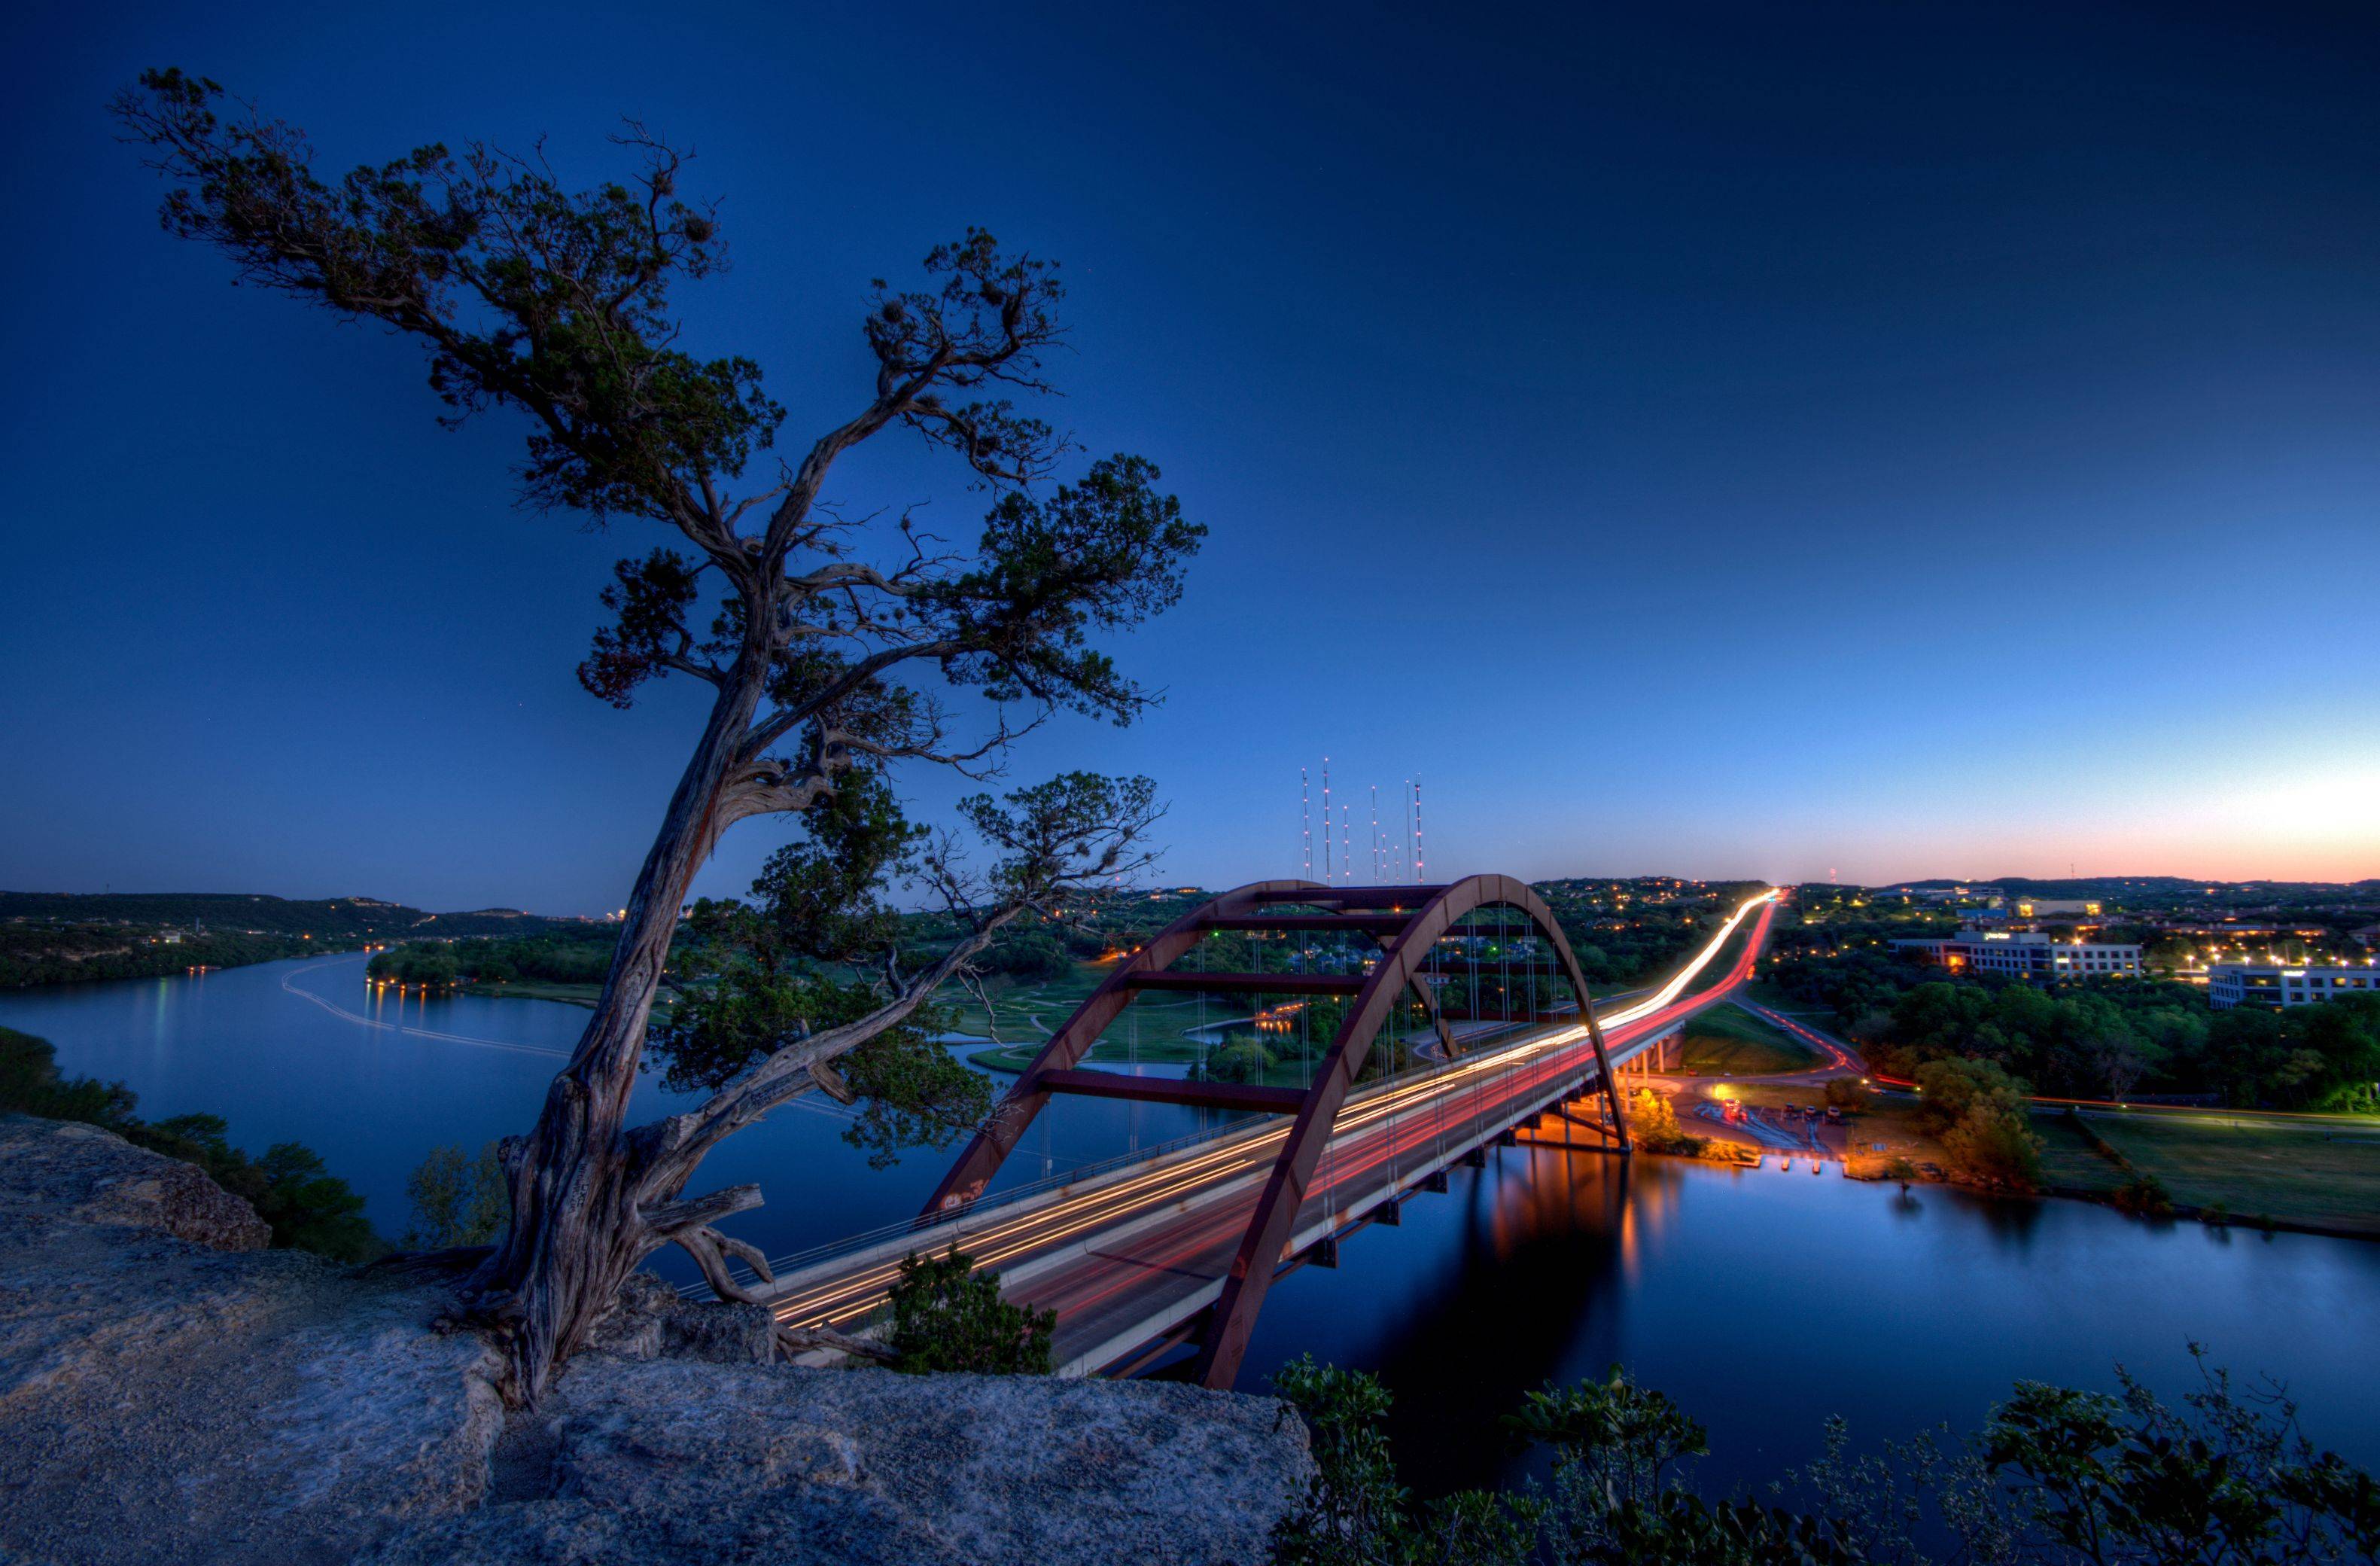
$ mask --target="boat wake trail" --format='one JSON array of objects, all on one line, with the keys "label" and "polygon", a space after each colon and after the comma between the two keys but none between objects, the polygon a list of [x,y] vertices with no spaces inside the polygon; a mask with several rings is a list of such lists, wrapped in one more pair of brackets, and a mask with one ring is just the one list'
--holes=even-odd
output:
[{"label": "boat wake trail", "polygon": [[[343,965],[351,958],[330,958],[282,975],[281,989],[351,1024],[375,1030],[480,1048],[567,1060],[572,1051],[559,1048],[483,1038],[388,1022],[355,1013],[323,996],[293,984],[295,977],[326,968]],[[856,1119],[856,1111],[840,1104],[813,1102],[808,1097],[791,1100],[789,1108],[847,1122]]]},{"label": "boat wake trail", "polygon": [[295,977],[345,963],[348,959],[334,958],[283,975],[280,981],[283,990],[312,1003],[344,1020],[366,1028],[488,1049],[567,1060],[571,1051],[552,1047],[488,1038],[387,1022],[354,1013],[318,994],[294,985]]}]

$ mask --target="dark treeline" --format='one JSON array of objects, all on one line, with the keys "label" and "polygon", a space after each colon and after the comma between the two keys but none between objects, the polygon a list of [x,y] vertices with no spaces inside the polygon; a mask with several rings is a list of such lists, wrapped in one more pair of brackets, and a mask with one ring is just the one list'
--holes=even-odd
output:
[{"label": "dark treeline", "polygon": [[0,988],[179,975],[195,966],[229,967],[350,948],[361,943],[359,938],[310,940],[295,935],[254,935],[242,932],[211,932],[168,943],[143,930],[111,925],[59,925],[0,924]]},{"label": "dark treeline", "polygon": [[501,909],[440,914],[369,898],[296,900],[256,894],[215,893],[85,894],[0,892],[0,988],[176,975],[195,966],[228,967],[354,948],[410,934],[453,938],[493,935],[590,934],[589,921],[555,919]]},{"label": "dark treeline", "polygon": [[1852,949],[1833,955],[1789,954],[1770,966],[1771,979],[1797,1000],[1830,1009],[1836,1023],[1887,1074],[1908,1076],[1929,1061],[1961,1057],[1994,1062],[2040,1093],[2091,1098],[2143,1095],[2213,1095],[2232,1107],[2318,1110],[2374,1109],[2375,1081],[2380,1081],[2380,995],[2358,995],[2277,1013],[2251,1007],[2214,1012],[2202,991],[2161,981],[2094,980],[2046,989],[1999,976],[1946,977],[1941,970],[1900,960],[1885,952]]},{"label": "dark treeline", "polygon": [[1390,1396],[1374,1377],[1316,1365],[1309,1357],[1287,1366],[1273,1383],[1307,1423],[1316,1466],[1305,1507],[1275,1530],[1276,1566],[2271,1566],[2380,1560],[2380,1482],[2308,1439],[2289,1402],[2211,1370],[2176,1409],[2120,1369],[2115,1395],[2020,1381],[1979,1432],[1961,1439],[1941,1428],[1872,1453],[1853,1452],[1841,1420],[1828,1421],[1823,1456],[1755,1494],[1714,1500],[1696,1483],[1693,1465],[1709,1451],[1706,1429],[1669,1398],[1614,1369],[1606,1380],[1544,1388],[1481,1439],[1551,1453],[1547,1482],[1418,1500],[1401,1485],[1382,1426]]},{"label": "dark treeline", "polygon": [[310,900],[237,893],[56,893],[0,891],[0,921],[127,924],[148,927],[190,927],[196,922],[231,931],[311,936],[318,941],[348,937],[387,938],[410,932],[458,936],[519,933],[584,926],[589,921],[554,918],[506,909],[433,913],[407,905],[363,897]]},{"label": "dark treeline", "polygon": [[0,1110],[101,1126],[144,1148],[196,1165],[225,1189],[248,1201],[271,1228],[274,1245],[309,1250],[346,1262],[369,1261],[388,1249],[363,1216],[364,1199],[327,1170],[320,1156],[296,1141],[276,1144],[254,1158],[227,1143],[227,1123],[218,1115],[188,1114],[149,1123],[136,1115],[137,1097],[123,1084],[60,1074],[48,1040],[0,1027]]},{"label": "dark treeline", "polygon": [[1764,882],[1682,882],[1665,878],[1644,878],[1628,881],[1563,880],[1542,882],[1533,887],[1551,909],[1591,988],[1636,988],[1658,980],[1679,965],[1745,899],[1766,889]]},{"label": "dark treeline", "polygon": [[506,983],[527,980],[561,984],[601,984],[614,950],[609,938],[591,938],[573,932],[516,939],[484,939],[455,941],[410,941],[373,955],[367,967],[370,977],[405,984],[438,987],[474,983]]}]

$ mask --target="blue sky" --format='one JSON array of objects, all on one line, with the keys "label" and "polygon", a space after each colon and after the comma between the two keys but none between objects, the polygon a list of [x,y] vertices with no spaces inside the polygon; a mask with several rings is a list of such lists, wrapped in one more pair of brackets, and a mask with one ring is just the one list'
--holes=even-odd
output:
[{"label": "blue sky", "polygon": [[[0,598],[0,886],[278,891],[583,912],[619,902],[700,715],[693,689],[617,714],[574,685],[609,563],[656,540],[516,509],[505,480],[521,431],[502,417],[443,432],[412,347],[229,283],[220,261],[156,230],[154,185],[102,110],[143,65],[182,63],[308,128],[333,170],[436,139],[547,145],[565,174],[590,183],[618,165],[603,136],[626,114],[698,152],[686,185],[720,198],[735,270],[684,297],[693,344],[759,358],[797,445],[864,395],[864,291],[971,222],[1064,264],[1074,333],[1058,416],[1091,450],[1146,452],[1212,536],[1182,606],[1118,649],[1169,702],[1135,730],[1054,724],[1014,758],[1020,780],[1069,765],[1152,773],[1170,798],[1168,879],[1219,884],[1297,868],[1296,769],[1331,755],[1335,783],[1426,785],[1434,869],[1894,879],[1926,873],[2380,876],[2380,30],[2350,9],[1682,7],[1600,20],[1567,7],[1453,21],[1399,7],[419,7],[406,18],[264,4],[232,9],[36,6],[4,24],[26,74],[5,107],[19,232],[6,249]],[[948,467],[891,444],[846,466],[840,498],[856,508],[911,502],[959,534],[981,507]],[[702,890],[735,891],[783,831],[760,824],[731,837]],[[956,791],[922,776],[908,790],[929,819]]]}]

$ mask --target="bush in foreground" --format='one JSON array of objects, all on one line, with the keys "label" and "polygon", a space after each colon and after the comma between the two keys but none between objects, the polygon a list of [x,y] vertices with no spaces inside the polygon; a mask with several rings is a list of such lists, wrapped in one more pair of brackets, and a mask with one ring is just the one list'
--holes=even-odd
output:
[{"label": "bush in foreground", "polygon": [[1632,1095],[1624,1101],[1631,1138],[1638,1146],[1651,1152],[1698,1156],[1703,1150],[1705,1139],[1685,1135],[1669,1096],[1646,1088]]},{"label": "bush in foreground", "polygon": [[1513,1491],[1472,1490],[1417,1505],[1399,1482],[1380,1427],[1390,1399],[1374,1377],[1318,1365],[1309,1356],[1284,1368],[1273,1384],[1308,1423],[1317,1469],[1305,1507],[1276,1528],[1274,1559],[1283,1566],[1572,1563],[1593,1566],[2251,1566],[2380,1560],[2380,1482],[2305,1439],[2285,1399],[2236,1394],[2226,1373],[2202,1367],[2203,1385],[2174,1410],[2120,1370],[2115,1396],[2021,1381],[1978,1435],[1957,1440],[1945,1431],[1855,1459],[1841,1420],[1828,1421],[1824,1456],[1753,1499],[1709,1501],[1694,1486],[1689,1464],[1707,1452],[1704,1429],[1660,1392],[1638,1386],[1616,1367],[1607,1380],[1534,1393],[1505,1425],[1554,1455],[1551,1483]]},{"label": "bush in foreground", "polygon": [[492,1244],[502,1233],[509,1214],[509,1194],[496,1143],[489,1141],[474,1158],[458,1146],[435,1147],[407,1180],[412,1216],[402,1243],[408,1250],[434,1250]]},{"label": "bush in foreground", "polygon": [[1002,1299],[997,1272],[976,1272],[971,1259],[954,1247],[940,1258],[912,1255],[902,1261],[900,1281],[890,1288],[888,1298],[892,1319],[887,1343],[898,1355],[892,1367],[909,1373],[1050,1374],[1052,1366],[1051,1338],[1056,1312],[1013,1305]]}]

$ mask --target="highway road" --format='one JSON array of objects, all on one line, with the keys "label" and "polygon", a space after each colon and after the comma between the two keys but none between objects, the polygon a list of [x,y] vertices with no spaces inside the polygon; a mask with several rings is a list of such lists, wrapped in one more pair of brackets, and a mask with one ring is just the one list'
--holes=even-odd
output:
[{"label": "highway road", "polygon": [[[1010,1300],[1057,1311],[1054,1354],[1062,1373],[1102,1371],[1213,1303],[1288,1128],[1284,1118],[1265,1116],[1150,1160],[1005,1203],[985,1203],[958,1218],[871,1239],[780,1277],[770,1302],[784,1325],[854,1327],[878,1308],[905,1256],[957,1244],[981,1266],[998,1269]],[[1572,1091],[1594,1055],[1585,1026],[1572,1023],[1473,1055],[1366,1085],[1351,1095],[1312,1182],[1287,1255],[1293,1256],[1411,1189],[1429,1173]],[[1678,975],[1643,998],[1597,1013],[1615,1065],[1700,1009],[1727,998],[1743,982],[1766,940],[1775,908],[1773,892],[1747,901]],[[1749,921],[1748,940],[1715,977],[1709,971],[1730,941]]]}]

